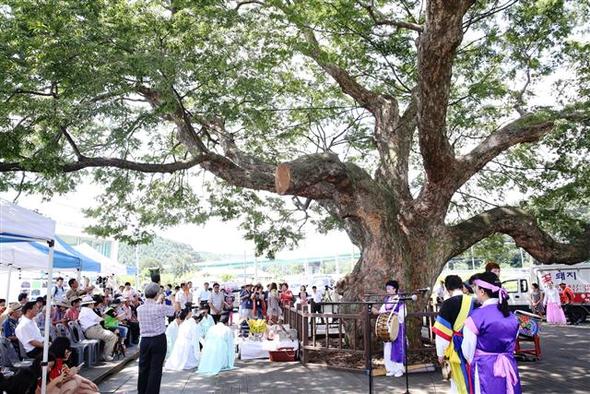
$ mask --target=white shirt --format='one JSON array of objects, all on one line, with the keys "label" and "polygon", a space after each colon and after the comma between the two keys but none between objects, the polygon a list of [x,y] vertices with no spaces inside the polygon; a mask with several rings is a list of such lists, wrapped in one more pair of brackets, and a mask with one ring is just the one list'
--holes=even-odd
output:
[{"label": "white shirt", "polygon": [[138,293],[132,288],[128,289],[127,291],[127,289],[123,290],[123,296],[128,298],[130,299],[136,295]]},{"label": "white shirt", "polygon": [[201,290],[198,297],[199,302],[202,301],[209,301],[211,293],[210,291],[206,290]]},{"label": "white shirt", "polygon": [[316,303],[321,303],[322,301],[322,293],[319,289],[314,293],[312,294],[313,300]]},{"label": "white shirt", "polygon": [[[223,304],[225,299],[225,295],[223,293],[219,292],[217,293],[213,292],[210,296],[210,300],[209,301],[212,306],[216,309],[217,309],[217,314],[221,313],[223,309]],[[210,313],[214,314],[212,309]]]},{"label": "white shirt", "polygon": [[84,332],[89,328],[96,325],[100,324],[102,318],[95,313],[91,308],[85,306],[81,308],[78,320],[81,327]]},{"label": "white shirt", "polygon": [[53,289],[53,297],[56,301],[60,301],[65,299],[66,291],[62,285],[61,287],[55,286]]},{"label": "white shirt", "polygon": [[178,291],[175,296],[175,302],[179,303],[181,309],[184,309],[188,300],[188,298],[184,291],[182,289]]},{"label": "white shirt", "polygon": [[34,340],[35,340],[43,343],[44,339],[38,327],[33,320],[29,319],[25,316],[22,316],[20,320],[18,325],[15,330],[15,333],[18,339],[23,345],[24,348],[27,353],[35,349],[35,347],[29,343]]}]

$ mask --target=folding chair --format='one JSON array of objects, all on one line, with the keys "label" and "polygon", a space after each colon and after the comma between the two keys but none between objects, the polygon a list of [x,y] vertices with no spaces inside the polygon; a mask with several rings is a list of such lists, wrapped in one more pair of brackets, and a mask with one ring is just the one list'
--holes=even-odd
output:
[{"label": "folding chair", "polygon": [[7,367],[11,367],[19,369],[28,367],[32,365],[32,360],[25,360],[21,361],[12,343],[9,339],[5,338],[0,338],[0,365]]},{"label": "folding chair", "polygon": [[59,322],[56,326],[57,336],[62,337],[67,337],[70,341],[70,345],[76,355],[76,363],[78,364],[84,361],[88,367],[94,365],[93,362],[92,364],[90,345],[86,344],[87,345],[76,343],[74,342],[70,331],[64,324],[60,323]]},{"label": "folding chair", "polygon": [[49,336],[51,342],[52,342],[58,337],[56,328],[54,325],[50,325]]},{"label": "folding chair", "polygon": [[77,321],[69,321],[68,324],[72,337],[71,341],[78,344],[86,345],[90,345],[91,358],[94,364],[93,365],[97,363],[100,352],[100,341],[96,339],[87,339],[84,334],[82,329]]}]

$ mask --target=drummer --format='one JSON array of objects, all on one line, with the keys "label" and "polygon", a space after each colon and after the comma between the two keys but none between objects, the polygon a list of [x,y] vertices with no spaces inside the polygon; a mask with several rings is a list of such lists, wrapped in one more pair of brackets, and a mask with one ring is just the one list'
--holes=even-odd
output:
[{"label": "drummer", "polygon": [[403,330],[403,323],[406,311],[404,303],[399,300],[398,292],[399,290],[399,284],[396,280],[391,280],[386,283],[385,287],[387,295],[384,299],[384,303],[378,311],[373,311],[380,314],[385,313],[393,313],[398,315],[399,323],[399,332],[395,341],[391,342],[384,342],[384,360],[386,371],[386,376],[402,377],[405,371],[404,364],[404,342],[405,334]]},{"label": "drummer", "polygon": [[469,295],[463,294],[463,290],[464,284],[459,276],[455,275],[448,275],[444,281],[444,285],[450,297],[443,302],[432,331],[436,335],[435,339],[437,356],[440,364],[444,364],[445,358],[449,362],[451,370],[451,393],[465,394],[470,393],[468,371],[469,367],[461,352],[462,336],[462,330],[465,321],[474,306],[474,298]]}]

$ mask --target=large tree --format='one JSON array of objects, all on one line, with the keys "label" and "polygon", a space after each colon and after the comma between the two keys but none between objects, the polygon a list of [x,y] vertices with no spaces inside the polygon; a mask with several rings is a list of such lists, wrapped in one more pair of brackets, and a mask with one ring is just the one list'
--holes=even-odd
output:
[{"label": "large tree", "polygon": [[148,0],[43,1],[7,0],[0,10],[0,187],[50,195],[68,191],[87,178],[105,186],[96,207],[87,212],[99,220],[93,232],[129,239],[145,238],[152,227],[187,222],[201,223],[212,214],[228,219],[242,217],[247,236],[255,240],[260,252],[273,252],[298,237],[297,210],[324,228],[343,226],[362,253],[354,269],[339,286],[350,300],[381,287],[386,278],[399,278],[406,289],[430,285],[447,260],[496,232],[508,235],[542,263],[576,263],[590,255],[590,231],[577,211],[590,197],[589,135],[590,47],[587,43],[587,1],[531,0],[482,1],[464,0],[310,0],[204,1]]}]

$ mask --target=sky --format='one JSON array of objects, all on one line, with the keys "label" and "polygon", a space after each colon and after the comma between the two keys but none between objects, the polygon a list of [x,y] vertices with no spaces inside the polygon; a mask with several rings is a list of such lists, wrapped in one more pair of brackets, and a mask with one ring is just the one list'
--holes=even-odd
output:
[{"label": "sky", "polygon": [[[244,240],[238,228],[238,222],[226,222],[216,219],[212,219],[204,225],[180,225],[156,231],[159,236],[172,240],[189,244],[197,251],[219,254],[228,254],[251,257],[254,253],[254,242]],[[18,199],[17,204],[25,208],[35,210],[55,220],[57,233],[64,235],[81,235],[84,228],[93,222],[83,216],[82,209],[97,206],[92,197],[98,194],[97,186],[81,184],[77,191],[53,198],[51,201],[43,201],[41,196],[35,195],[21,195]],[[355,249],[345,232],[333,231],[326,235],[317,233],[311,225],[306,230],[306,238],[299,243],[299,247],[292,251],[286,250],[278,254],[276,258],[294,258],[332,256],[341,254],[352,253]],[[12,202],[17,193],[0,193],[0,197]]]}]

